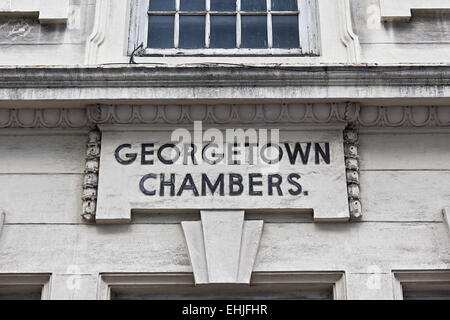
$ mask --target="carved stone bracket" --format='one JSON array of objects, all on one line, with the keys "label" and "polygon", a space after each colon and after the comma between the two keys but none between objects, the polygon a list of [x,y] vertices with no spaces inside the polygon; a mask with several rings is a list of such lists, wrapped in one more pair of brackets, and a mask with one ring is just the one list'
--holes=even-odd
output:
[{"label": "carved stone bracket", "polygon": [[83,199],[82,213],[82,217],[89,222],[95,222],[96,207],[97,201],[98,177],[101,146],[101,132],[97,129],[89,131],[88,138],[86,156],[85,174],[84,179],[82,201]]},{"label": "carved stone bracket", "polygon": [[186,241],[196,284],[250,284],[251,277],[258,250],[263,229],[263,221],[244,221],[244,211],[237,210],[235,211],[201,211],[201,221],[194,221],[182,222],[182,226]]},{"label": "carved stone bracket", "polygon": [[358,133],[357,129],[349,126],[345,129],[344,134],[344,142],[345,158],[346,170],[349,205],[350,215],[351,219],[360,219],[362,216],[362,208],[360,200],[360,185],[359,162],[359,157],[358,150],[359,142]]}]

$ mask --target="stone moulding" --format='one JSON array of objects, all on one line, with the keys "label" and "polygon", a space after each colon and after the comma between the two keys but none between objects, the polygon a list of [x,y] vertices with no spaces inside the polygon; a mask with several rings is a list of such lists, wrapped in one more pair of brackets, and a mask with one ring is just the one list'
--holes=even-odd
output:
[{"label": "stone moulding", "polygon": [[362,210],[360,194],[360,185],[359,162],[359,154],[358,150],[359,144],[359,138],[357,129],[350,126],[344,130],[344,150],[347,182],[349,205],[350,216],[352,220],[360,219],[362,216]]},{"label": "stone moulding", "polygon": [[353,25],[351,17],[350,0],[339,0],[338,4],[339,8],[340,16],[341,24],[340,22],[341,41],[345,46],[347,50],[348,62],[353,63],[359,63],[361,59],[361,53],[360,42],[358,37],[353,30]]},{"label": "stone moulding", "polygon": [[50,108],[52,109],[0,109],[0,128],[41,128],[45,129],[56,128],[83,128],[89,125],[88,119],[86,115],[86,110],[81,109]]},{"label": "stone moulding", "polygon": [[390,0],[380,0],[381,17],[381,21],[400,21],[407,22],[411,20],[412,14],[412,10],[418,9],[419,10],[450,10],[450,2],[447,0],[429,0],[425,1],[421,0],[398,0],[394,1]]},{"label": "stone moulding", "polygon": [[86,160],[82,199],[83,203],[82,208],[82,216],[86,221],[93,222],[95,221],[95,217],[97,204],[98,178],[101,146],[101,132],[97,129],[93,129],[88,134],[88,139],[86,153]]},{"label": "stone moulding", "polygon": [[196,120],[202,121],[207,124],[278,124],[282,125],[293,124],[317,125],[336,124],[351,125],[356,128],[450,128],[450,106],[438,106],[362,107],[356,103],[326,103],[304,104],[274,104],[266,104],[180,105],[110,105],[102,104],[90,105],[85,109],[66,109],[62,108],[40,109],[0,109],[0,128],[80,129],[93,128],[97,125],[176,125],[189,124]]},{"label": "stone moulding", "polygon": [[95,17],[95,21],[93,31],[89,37],[86,43],[86,47],[85,62],[86,65],[95,65],[97,62],[97,56],[99,48],[104,41],[108,25],[108,19],[111,2],[107,0],[96,0]]},{"label": "stone moulding", "polygon": [[100,105],[88,107],[87,116],[90,122],[100,125],[111,124],[122,124],[126,125],[133,124],[139,125],[152,124],[189,124],[195,121],[202,121],[208,124],[247,124],[258,123],[281,124],[297,123],[306,124],[323,124],[346,123],[355,112],[358,106],[354,104],[341,103],[331,104],[280,104],[218,105],[153,105],[149,106],[123,105],[116,106]]}]

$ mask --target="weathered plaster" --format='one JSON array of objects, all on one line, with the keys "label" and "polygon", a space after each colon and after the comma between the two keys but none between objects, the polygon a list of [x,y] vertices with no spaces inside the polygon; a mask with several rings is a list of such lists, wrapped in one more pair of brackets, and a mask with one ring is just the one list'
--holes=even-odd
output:
[{"label": "weathered plaster", "polygon": [[108,102],[121,103],[127,101],[161,103],[197,103],[212,102],[216,103],[253,101],[262,102],[283,102],[320,100],[324,101],[383,102],[379,105],[406,104],[448,104],[450,95],[450,67],[445,65],[427,66],[323,66],[308,66],[294,68],[272,67],[205,67],[200,66],[172,68],[141,66],[90,67],[15,68],[11,67],[0,69],[0,104],[5,107],[12,103],[39,102],[53,103],[63,101],[73,101],[88,103]]}]

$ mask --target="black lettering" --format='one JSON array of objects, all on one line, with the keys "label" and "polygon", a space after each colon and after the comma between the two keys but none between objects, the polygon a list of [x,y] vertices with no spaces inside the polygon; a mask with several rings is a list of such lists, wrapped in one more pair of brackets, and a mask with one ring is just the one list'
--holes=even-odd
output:
[{"label": "black lettering", "polygon": [[255,160],[254,149],[259,146],[258,145],[257,143],[246,143],[245,146],[246,147],[250,150],[248,150],[249,154],[249,163],[250,165],[254,165],[255,164]]},{"label": "black lettering", "polygon": [[191,160],[193,165],[197,165],[198,164],[196,158],[195,159],[195,155],[197,152],[197,148],[195,144],[184,144],[184,156],[183,163],[184,165],[188,165],[188,158],[189,154],[191,156]]},{"label": "black lettering", "polygon": [[290,161],[291,165],[295,165],[297,156],[299,153],[303,164],[307,166],[311,149],[311,143],[307,143],[306,150],[304,151],[300,143],[296,143],[294,148],[294,152],[291,151],[289,143],[285,143],[285,147]]},{"label": "black lettering", "polygon": [[207,156],[207,150],[211,148],[218,148],[220,147],[216,144],[214,143],[208,143],[208,144],[204,146],[202,153],[202,159],[211,165],[214,165],[221,162],[224,158],[224,153],[218,154],[213,150],[211,154],[211,156],[217,158],[215,159],[209,159]]},{"label": "black lettering", "polygon": [[[180,155],[180,150],[173,144],[165,144],[158,149],[157,155],[158,159],[164,164],[169,165],[173,164],[179,159]],[[162,157],[162,153],[165,149],[169,149],[167,148],[171,148],[176,151],[176,155],[174,159],[167,160]]]},{"label": "black lettering", "polygon": [[[282,176],[278,174],[270,174],[268,177],[268,193],[271,197],[273,194],[273,189],[274,187],[278,189],[277,190],[279,196],[283,196],[283,193],[281,188],[282,180]],[[276,180],[274,183],[274,178],[276,178]]]},{"label": "black lettering", "polygon": [[[147,160],[146,156],[149,155],[154,155],[154,149],[153,151],[154,145],[153,143],[148,143],[150,144],[142,144],[141,149],[141,165],[153,165],[155,161],[151,160]],[[152,150],[147,150],[147,148],[152,148]]]},{"label": "black lettering", "polygon": [[175,174],[171,174],[170,177],[170,181],[165,181],[165,176],[162,172],[162,174],[160,174],[160,196],[164,196],[164,187],[170,186],[170,195],[171,197],[175,196]]},{"label": "black lettering", "polygon": [[130,148],[132,147],[131,144],[121,144],[115,151],[115,157],[118,163],[122,164],[123,165],[129,165],[133,163],[136,159],[137,158],[137,154],[135,153],[126,153],[125,156],[128,159],[125,159],[121,158],[119,154],[121,150],[126,148]]},{"label": "black lettering", "polygon": [[[228,146],[228,164],[231,165],[239,165],[242,163],[238,160],[234,159],[234,156],[237,155],[241,155],[240,146],[240,144],[235,142],[236,143],[229,143]],[[238,148],[237,150],[234,148]]]},{"label": "black lettering", "polygon": [[[282,160],[283,154],[283,152],[280,146],[276,144],[270,143],[268,143],[268,144],[262,147],[260,153],[260,155],[263,161],[268,164],[274,164],[278,163]],[[278,157],[275,159],[270,159],[266,158],[265,153],[268,148],[272,148],[271,147],[277,148],[278,150]]]},{"label": "black lettering", "polygon": [[177,194],[177,196],[181,196],[184,190],[192,190],[195,197],[198,197],[199,195],[198,191],[196,187],[191,174],[186,174],[186,175],[179,190]]},{"label": "black lettering", "polygon": [[315,143],[315,164],[320,164],[320,162],[319,155],[320,155],[326,164],[330,164],[330,148],[329,143],[325,143],[325,152],[322,148],[319,143]]},{"label": "black lettering", "polygon": [[262,178],[262,174],[249,174],[249,195],[252,196],[261,196],[263,195],[262,191],[256,191],[254,190],[254,186],[262,186],[262,181],[256,181],[253,179],[258,178]]},{"label": "black lettering", "polygon": [[156,191],[149,191],[149,190],[145,188],[145,182],[149,179],[155,179],[158,177],[154,174],[146,174],[140,181],[140,182],[139,186],[142,193],[149,196],[154,196],[156,193]]},{"label": "black lettering", "polygon": [[296,187],[296,191],[295,189],[289,189],[289,193],[294,196],[299,195],[302,193],[302,186],[296,181],[293,179],[299,179],[302,177],[298,174],[297,174],[293,173],[295,174],[290,174],[288,177],[288,181],[292,186]]},{"label": "black lettering", "polygon": [[202,174],[202,196],[206,196],[206,188],[208,187],[212,194],[213,196],[214,194],[219,187],[219,192],[220,196],[224,196],[224,174],[220,174],[217,179],[213,186],[211,182],[206,174]]},{"label": "black lettering", "polygon": [[[229,195],[232,196],[238,196],[242,194],[243,192],[244,187],[242,183],[243,180],[242,175],[238,174],[234,174],[232,173],[230,174],[229,175]],[[238,185],[238,190],[236,191],[234,190],[234,186]],[[237,182],[236,180],[237,178]]]}]

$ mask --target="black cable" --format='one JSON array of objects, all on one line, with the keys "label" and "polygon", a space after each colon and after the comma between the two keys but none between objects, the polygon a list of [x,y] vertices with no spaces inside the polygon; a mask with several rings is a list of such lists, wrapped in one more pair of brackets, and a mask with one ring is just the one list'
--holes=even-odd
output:
[{"label": "black cable", "polygon": [[143,49],[144,44],[142,42],[138,47],[134,49],[134,50],[131,54],[129,64],[136,64],[135,60],[134,62],[134,57],[137,51],[141,49]]}]

